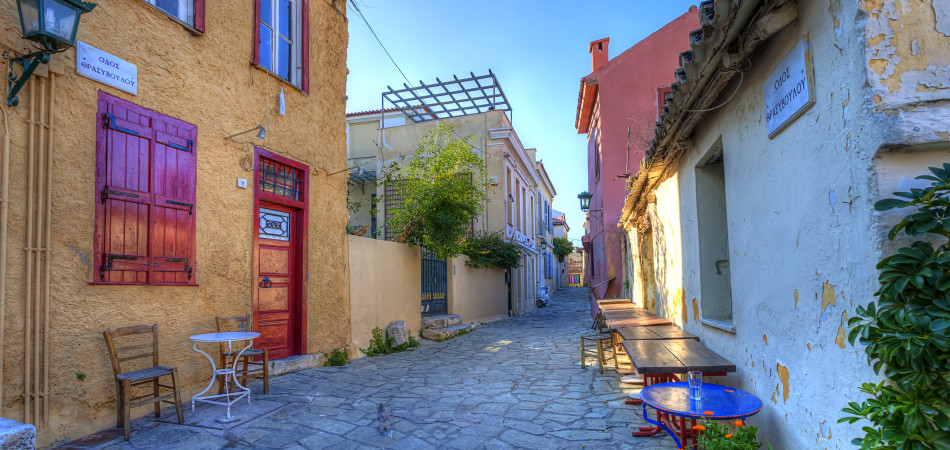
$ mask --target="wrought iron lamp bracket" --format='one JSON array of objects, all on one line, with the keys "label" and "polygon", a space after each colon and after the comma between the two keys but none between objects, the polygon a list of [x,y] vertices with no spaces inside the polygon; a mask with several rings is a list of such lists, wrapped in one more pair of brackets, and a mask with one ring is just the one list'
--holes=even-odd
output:
[{"label": "wrought iron lamp bracket", "polygon": [[[17,106],[18,102],[18,93],[40,63],[47,63],[51,60],[49,53],[44,51],[39,51],[15,58],[12,58],[9,63],[10,69],[8,76],[8,87],[7,104],[13,106]],[[18,62],[23,68],[20,75],[16,75],[15,66]],[[32,58],[29,63],[26,62]]]}]

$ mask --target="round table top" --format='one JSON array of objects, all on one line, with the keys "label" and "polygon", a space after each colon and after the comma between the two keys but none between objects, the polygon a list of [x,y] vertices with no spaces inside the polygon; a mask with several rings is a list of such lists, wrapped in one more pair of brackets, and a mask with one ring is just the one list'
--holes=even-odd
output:
[{"label": "round table top", "polygon": [[260,333],[254,332],[217,332],[215,333],[209,333],[190,336],[189,339],[196,342],[228,342],[248,340],[254,339],[260,336]]},{"label": "round table top", "polygon": [[701,401],[693,401],[688,398],[688,382],[673,382],[652,385],[644,388],[640,393],[640,397],[643,402],[656,409],[676,416],[692,418],[704,418],[716,420],[729,419],[739,419],[756,414],[763,406],[762,401],[754,395],[742,390],[716,384],[702,383]]}]

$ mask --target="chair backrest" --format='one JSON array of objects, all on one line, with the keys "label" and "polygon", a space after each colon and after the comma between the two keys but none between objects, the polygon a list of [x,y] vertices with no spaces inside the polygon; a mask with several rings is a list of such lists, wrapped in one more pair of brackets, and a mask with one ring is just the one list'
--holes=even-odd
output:
[{"label": "chair backrest", "polygon": [[219,316],[215,318],[216,322],[216,327],[218,332],[237,331],[245,331],[249,332],[252,331],[252,323],[249,315],[243,315],[245,316],[221,317]]},{"label": "chair backrest", "polygon": [[[224,317],[216,316],[215,319],[217,332],[224,332],[235,331],[248,332],[253,331],[251,318],[248,314],[243,316],[238,316]],[[228,348],[228,344],[224,343],[219,343],[219,348],[221,352],[225,352]],[[239,341],[243,343],[248,341]]]},{"label": "chair backrest", "polygon": [[[122,363],[151,357],[151,367],[157,366],[159,362],[158,337],[158,325],[139,325],[120,328],[113,330],[105,330],[103,334],[108,348],[113,369],[114,375],[122,373]],[[117,340],[131,344],[117,347]],[[151,334],[150,342],[147,336],[142,336]]]}]

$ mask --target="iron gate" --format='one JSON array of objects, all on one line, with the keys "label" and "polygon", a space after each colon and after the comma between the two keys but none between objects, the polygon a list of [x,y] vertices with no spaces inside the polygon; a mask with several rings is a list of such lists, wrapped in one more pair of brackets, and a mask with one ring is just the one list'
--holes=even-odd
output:
[{"label": "iron gate", "polygon": [[445,260],[438,259],[436,256],[427,251],[423,250],[421,261],[421,282],[422,317],[447,314],[447,264]]}]

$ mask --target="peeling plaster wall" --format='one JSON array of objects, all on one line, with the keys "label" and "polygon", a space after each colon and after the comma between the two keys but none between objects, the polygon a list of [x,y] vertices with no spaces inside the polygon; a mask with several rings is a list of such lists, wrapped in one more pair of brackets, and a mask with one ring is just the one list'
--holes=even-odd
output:
[{"label": "peeling plaster wall", "polygon": [[[875,213],[872,204],[891,192],[920,184],[911,178],[926,171],[926,167],[949,161],[947,72],[950,65],[946,1],[865,1],[856,3],[835,0],[822,2],[799,2],[800,19],[773,37],[755,57],[736,96],[728,105],[706,116],[693,137],[695,144],[654,192],[657,205],[648,205],[646,213],[652,222],[658,312],[700,337],[703,343],[737,365],[738,371],[719,381],[754,393],[766,403],[762,411],[748,420],[774,448],[848,448],[862,426],[836,423],[846,402],[863,397],[856,389],[861,382],[880,380],[868,366],[863,351],[846,343],[846,323],[857,305],[871,301],[877,286],[876,262],[897,245],[885,241],[885,230],[896,223],[898,212]],[[724,153],[734,333],[698,323],[702,307],[695,170],[701,159],[721,136]],[[804,34],[808,34],[815,71],[815,104],[773,139],[766,137],[762,83]]]},{"label": "peeling plaster wall", "polygon": [[[161,363],[178,367],[184,401],[205,387],[210,379],[208,360],[192,350],[188,336],[214,330],[214,317],[251,313],[254,217],[253,190],[236,187],[238,176],[253,181],[253,175],[238,164],[253,146],[224,140],[224,136],[267,122],[266,148],[311,166],[307,301],[307,353],[321,353],[345,346],[350,339],[346,242],[345,175],[327,177],[317,164],[334,171],[345,167],[344,107],[347,35],[345,7],[327,0],[310,1],[311,91],[309,95],[285,85],[286,116],[277,115],[277,97],[282,85],[276,78],[250,65],[253,17],[250,2],[241,7],[222,2],[206,2],[206,34],[196,37],[161,12],[141,1],[100,2],[94,11],[81,17],[78,39],[138,66],[138,96],[130,95],[76,74],[75,49],[52,56],[53,61],[64,65],[63,75],[57,78],[53,173],[49,356],[50,424],[37,426],[38,446],[85,435],[115,425],[115,388],[102,330],[138,324],[159,324]],[[196,125],[197,188],[196,273],[198,287],[89,285],[92,275],[97,98],[99,90]],[[20,92],[20,106],[8,109],[11,135],[10,206],[6,297],[2,416],[23,421],[24,261],[28,87]],[[32,50],[21,37],[17,8],[13,0],[0,0],[0,44],[24,54]],[[133,418],[151,412],[151,407],[133,408]],[[237,139],[254,139],[252,133]]]}]

